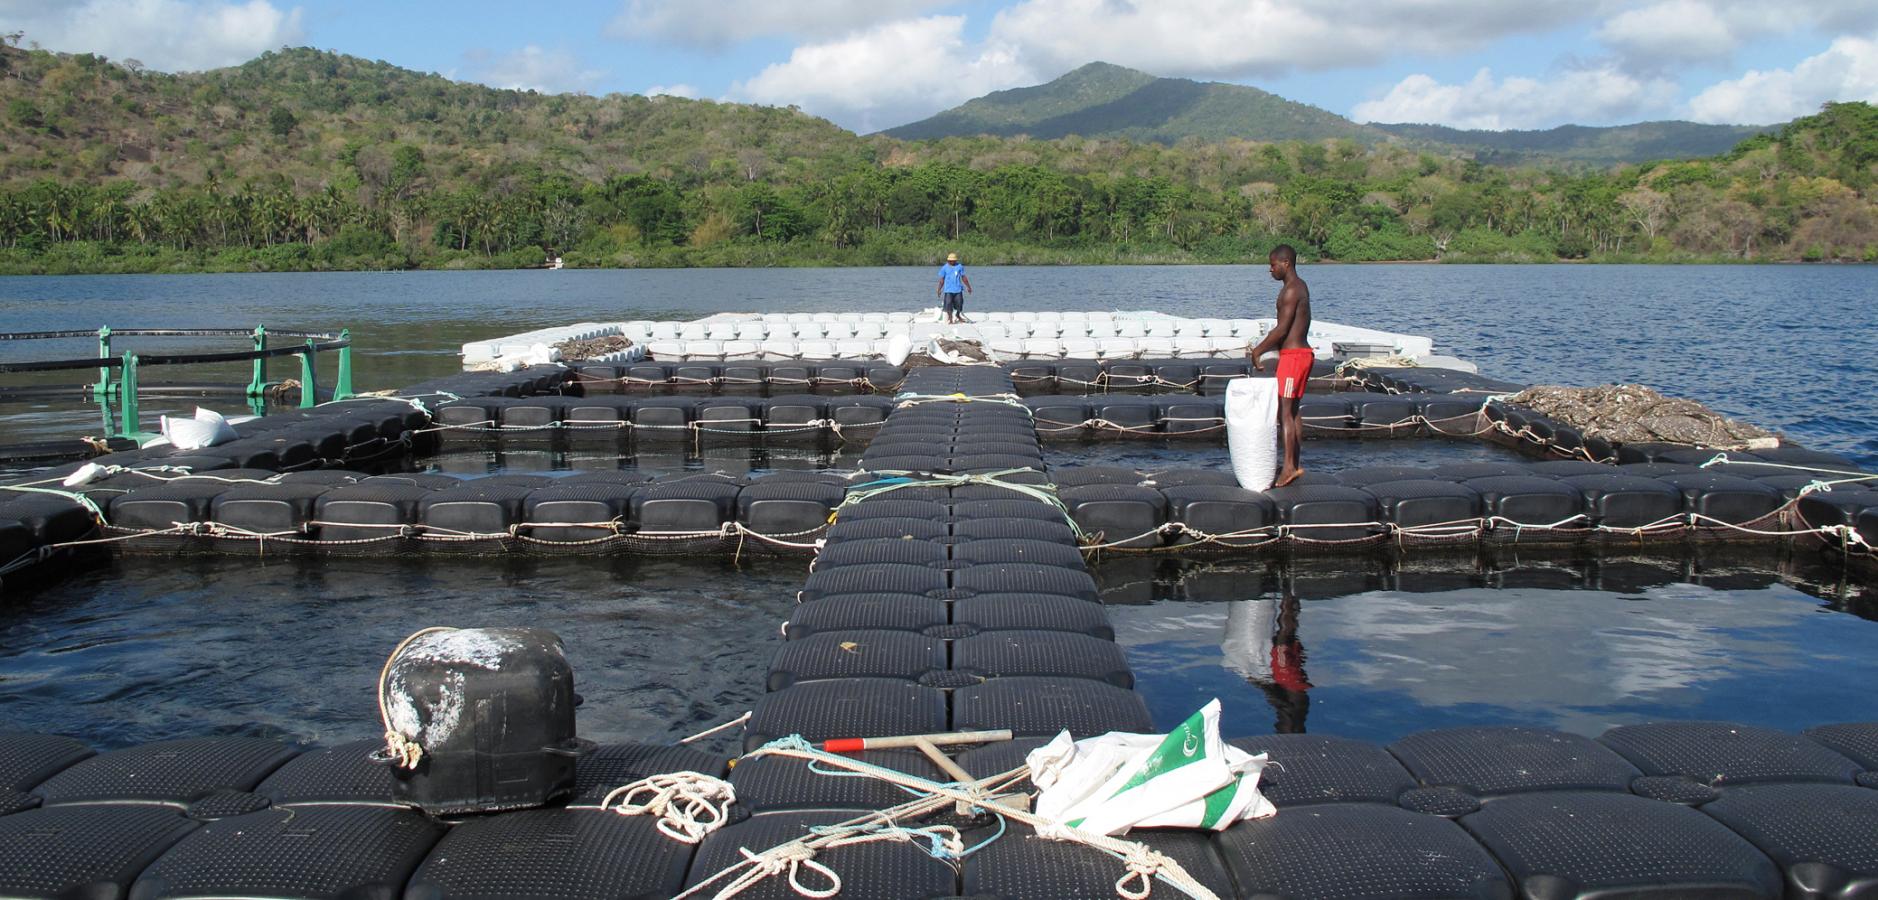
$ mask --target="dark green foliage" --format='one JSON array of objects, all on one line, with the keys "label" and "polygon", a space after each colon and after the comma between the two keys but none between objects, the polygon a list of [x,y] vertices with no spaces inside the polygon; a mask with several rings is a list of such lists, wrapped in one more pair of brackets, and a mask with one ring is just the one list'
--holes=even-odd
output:
[{"label": "dark green foliage", "polygon": [[1455,129],[1439,125],[1374,123],[1370,126],[1405,140],[1473,151],[1480,160],[1500,165],[1543,164],[1568,164],[1603,166],[1714,156],[1729,150],[1742,142],[1775,129],[1755,126],[1713,125],[1676,121],[1660,121],[1608,127],[1569,125],[1543,130],[1484,131]]},{"label": "dark green foliage", "polygon": [[1324,110],[1288,100],[1249,86],[1160,77],[1098,61],[1084,66],[1043,85],[995,92],[921,121],[886,130],[883,135],[909,140],[978,135],[1015,136],[1052,139],[1075,135],[1174,143],[1183,139],[1219,140],[1234,138],[1272,141],[1352,138],[1369,144],[1387,136]]},{"label": "dark green foliage", "polygon": [[[913,142],[855,135],[794,110],[640,96],[554,96],[491,89],[310,49],[273,52],[240,67],[184,76],[134,71],[99,59],[0,47],[12,96],[0,132],[0,272],[122,272],[529,266],[557,254],[573,266],[928,265],[953,248],[979,263],[1246,262],[1287,241],[1317,260],[1864,259],[1878,257],[1878,207],[1871,196],[1878,159],[1878,111],[1863,103],[1835,104],[1716,158],[1598,170],[1498,166],[1456,151],[1356,135],[1316,141],[1051,139],[975,136]],[[1127,112],[1111,100],[1145,91],[1192,91],[1116,67],[1098,67],[995,103],[1010,122]]]}]

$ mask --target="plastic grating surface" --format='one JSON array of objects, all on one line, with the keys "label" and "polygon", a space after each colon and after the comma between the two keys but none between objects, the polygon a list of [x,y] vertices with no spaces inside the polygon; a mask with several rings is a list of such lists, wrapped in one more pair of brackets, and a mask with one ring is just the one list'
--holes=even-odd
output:
[{"label": "plastic grating surface", "polygon": [[849,679],[802,684],[767,694],[758,701],[746,729],[746,750],[783,736],[799,734],[812,742],[847,737],[869,737],[934,733],[947,730],[946,697],[942,691],[894,679]]},{"label": "plastic grating surface", "polygon": [[1328,804],[1280,811],[1276,817],[1238,823],[1218,837],[1218,846],[1243,896],[1346,898],[1509,898],[1513,895],[1497,862],[1454,822],[1389,806],[1363,804]]},{"label": "plastic grating surface", "polygon": [[1807,738],[1760,728],[1721,722],[1676,722],[1615,727],[1600,737],[1600,741],[1620,753],[1647,775],[1683,775],[1715,785],[1761,781],[1823,781],[1849,783],[1861,769],[1856,763]]},{"label": "plastic grating surface", "polygon": [[813,602],[797,605],[786,626],[786,636],[793,640],[831,631],[855,629],[888,629],[917,632],[948,623],[947,604],[943,601],[915,594],[846,594],[821,597]]},{"label": "plastic grating surface", "polygon": [[1103,606],[1081,598],[1035,594],[1011,594],[989,593],[954,602],[951,619],[956,623],[971,624],[981,630],[1049,630],[1079,633],[1106,640],[1114,640],[1114,629]]},{"label": "plastic grating surface", "polygon": [[1640,774],[1636,768],[1608,748],[1588,738],[1550,730],[1509,726],[1452,728],[1413,734],[1387,748],[1424,784],[1455,786],[1477,796],[1540,790],[1606,790],[1623,792]]},{"label": "plastic grating surface", "polygon": [[349,900],[396,900],[412,873],[444,831],[443,825],[415,811],[353,806],[304,806],[269,810],[209,823],[183,840],[145,871],[131,890],[130,900],[155,900],[162,897],[256,897],[345,898]]},{"label": "plastic grating surface", "polygon": [[112,898],[124,896],[138,873],[198,825],[171,808],[146,805],[86,805],[40,809],[0,817],[0,895],[11,897]]},{"label": "plastic grating surface", "polygon": [[446,898],[561,898],[565,900],[663,900],[681,890],[694,848],[668,838],[657,830],[657,818],[646,816],[627,817],[592,809],[514,811],[497,817],[477,819],[457,825],[439,842],[412,878],[404,900],[442,900]]},{"label": "plastic grating surface", "polygon": [[984,593],[1034,593],[1081,597],[1090,600],[1096,600],[1099,594],[1093,577],[1084,571],[1054,567],[1042,567],[1017,564],[987,564],[960,570],[953,574],[952,586]]},{"label": "plastic grating surface", "polygon": [[[787,809],[884,809],[904,802],[911,796],[897,787],[879,779],[825,774],[811,769],[808,761],[791,757],[763,756],[742,760],[731,773],[738,803],[754,813]],[[920,753],[914,750],[881,750],[848,754],[853,758],[919,777],[944,782],[953,780],[942,774]],[[824,765],[823,771],[834,771]]]},{"label": "plastic grating surface", "polygon": [[0,789],[27,791],[55,774],[93,755],[91,748],[82,741],[62,736],[21,733],[0,733]]},{"label": "plastic grating surface", "polygon": [[847,540],[826,543],[817,554],[814,567],[818,570],[845,565],[897,564],[928,565],[944,561],[948,556],[946,547],[932,542],[889,538]]},{"label": "plastic grating surface", "polygon": [[1054,542],[1018,539],[993,541],[968,541],[961,544],[953,551],[953,558],[976,564],[1017,563],[1085,570],[1086,564],[1079,549]]},{"label": "plastic grating surface", "polygon": [[600,746],[577,759],[571,805],[591,805],[599,802],[612,790],[656,774],[691,771],[722,778],[728,769],[728,761],[725,757],[680,745],[662,745],[627,743]]},{"label": "plastic grating surface", "polygon": [[1771,861],[1740,836],[1696,810],[1625,794],[1593,792],[1549,792],[1500,798],[1460,821],[1504,864],[1528,898],[1546,900],[1591,896],[1639,895],[1653,890],[1687,897],[1768,897],[1780,893],[1780,875]]},{"label": "plastic grating surface", "polygon": [[1719,799],[1701,808],[1702,812],[1718,820],[1763,851],[1784,869],[1788,879],[1787,896],[1869,896],[1878,889],[1878,791],[1850,786],[1812,784],[1750,785],[1728,790]]},{"label": "plastic grating surface", "polygon": [[1868,770],[1878,770],[1878,721],[1870,722],[1837,724],[1818,727],[1805,732],[1806,736],[1852,759]]},{"label": "plastic grating surface", "polygon": [[780,690],[796,683],[819,680],[857,678],[893,678],[915,680],[927,672],[946,669],[947,656],[944,642],[915,633],[885,630],[831,632],[785,643],[772,658],[768,678],[769,690]]},{"label": "plastic grating surface", "polygon": [[[968,858],[962,872],[963,896],[994,897],[1004,900],[1061,900],[1065,898],[1104,898],[1116,895],[1116,883],[1129,873],[1125,863],[1100,850],[1074,843],[1042,839],[1026,827],[1012,825],[1005,834]],[[1142,843],[1176,861],[1193,879],[1222,898],[1234,896],[1230,877],[1212,843],[1203,832],[1136,830],[1123,839]],[[1181,897],[1180,891],[1165,883],[1153,884],[1153,896]],[[975,834],[966,836],[967,845],[983,838]],[[1140,884],[1131,882],[1129,888],[1139,889]]]},{"label": "plastic grating surface", "polygon": [[186,804],[219,789],[252,790],[263,778],[293,757],[296,750],[280,742],[257,738],[219,737],[185,739],[147,744],[104,753],[77,764],[45,781],[36,791],[49,804],[88,802],[157,802]]},{"label": "plastic grating surface", "polygon": [[1065,728],[1078,738],[1114,731],[1145,733],[1154,731],[1152,719],[1142,698],[1134,692],[1092,680],[1018,676],[994,679],[980,685],[960,689],[953,694],[953,730],[1009,729],[1017,736],[1051,736]]},{"label": "plastic grating surface", "polygon": [[1054,631],[1000,630],[958,640],[952,648],[952,667],[991,677],[1044,675],[1096,679],[1124,688],[1133,688],[1134,678],[1122,649],[1113,642],[1083,635]]},{"label": "plastic grating surface", "polygon": [[382,741],[369,739],[310,751],[291,760],[261,782],[253,791],[266,797],[276,805],[303,803],[344,803],[398,805],[393,798],[394,777],[390,767],[371,761],[370,755],[384,746]]},{"label": "plastic grating surface", "polygon": [[[827,849],[818,853],[814,860],[838,873],[842,881],[840,900],[911,900],[954,896],[957,886],[954,871],[912,842],[876,841]],[[755,853],[807,836],[810,827],[830,825],[852,817],[853,812],[781,812],[758,815],[712,834],[698,847],[686,884],[695,886],[744,861],[743,848]],[[765,879],[737,895],[740,900],[800,900],[801,896],[791,887],[786,873]],[[804,870],[798,875],[805,887],[818,891],[832,888],[820,874]],[[742,869],[713,883],[718,888],[741,873]],[[700,895],[710,897],[715,891],[706,889]]]},{"label": "plastic grating surface", "polygon": [[1279,807],[1326,803],[1395,803],[1401,793],[1416,786],[1412,775],[1392,756],[1376,744],[1321,735],[1287,734],[1239,738],[1228,742],[1251,753],[1267,752],[1277,764],[1262,771],[1259,786],[1261,793]]}]

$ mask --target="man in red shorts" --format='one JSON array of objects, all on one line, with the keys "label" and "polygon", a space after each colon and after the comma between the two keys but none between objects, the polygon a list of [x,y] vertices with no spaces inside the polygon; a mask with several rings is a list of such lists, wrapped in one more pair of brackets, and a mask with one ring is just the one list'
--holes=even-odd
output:
[{"label": "man in red shorts", "polygon": [[1283,464],[1273,487],[1284,487],[1304,473],[1299,463],[1302,433],[1299,409],[1315,356],[1308,342],[1311,317],[1309,288],[1296,271],[1296,251],[1289,245],[1280,245],[1271,251],[1268,260],[1271,279],[1283,282],[1276,301],[1276,325],[1260,342],[1248,351],[1255,369],[1263,372],[1262,355],[1274,349],[1280,352],[1275,374],[1279,393],[1277,420],[1283,442]]}]

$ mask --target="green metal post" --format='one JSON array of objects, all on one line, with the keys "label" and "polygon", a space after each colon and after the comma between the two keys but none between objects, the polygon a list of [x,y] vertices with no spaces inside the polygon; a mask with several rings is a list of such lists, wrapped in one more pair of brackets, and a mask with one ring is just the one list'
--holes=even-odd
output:
[{"label": "green metal post", "polygon": [[[93,396],[100,399],[108,396],[112,389],[112,379],[109,367],[101,367],[99,371],[99,380],[93,387]],[[103,326],[98,330],[99,346],[99,359],[109,358],[112,354],[111,347],[111,329],[107,326]]]},{"label": "green metal post", "polygon": [[120,398],[122,414],[122,436],[134,439],[142,432],[141,427],[137,394],[138,390],[137,357],[134,352],[126,351],[123,356],[124,367],[120,383]]},{"label": "green metal post", "polygon": [[300,407],[304,409],[317,406],[317,397],[314,340],[309,338],[306,342],[306,347],[300,355],[302,364]]},{"label": "green metal post", "polygon": [[339,349],[338,368],[335,387],[332,399],[337,400],[349,399],[354,396],[352,380],[350,334],[349,329],[341,329],[340,338],[345,345]]},{"label": "green metal post", "polygon": [[[252,361],[252,377],[246,393],[250,398],[264,395],[267,387],[266,372],[266,357],[258,357]],[[257,326],[254,330],[253,342],[255,351],[259,352],[267,350],[267,339],[264,326]]]}]

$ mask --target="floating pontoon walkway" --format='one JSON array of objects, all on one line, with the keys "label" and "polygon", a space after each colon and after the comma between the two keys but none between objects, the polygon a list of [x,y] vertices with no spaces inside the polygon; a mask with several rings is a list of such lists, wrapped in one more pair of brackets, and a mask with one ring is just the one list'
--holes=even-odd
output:
[{"label": "floating pontoon walkway", "polygon": [[[1154,730],[1089,570],[1086,552],[1270,552],[1548,540],[1570,542],[1806,539],[1850,560],[1878,536],[1878,498],[1845,460],[1790,447],[1743,453],[1605,444],[1495,399],[1510,386],[1455,369],[1368,370],[1371,391],[1313,397],[1311,421],[1320,436],[1472,435],[1518,445],[1544,461],[1357,469],[1264,493],[1241,490],[1220,472],[1143,473],[1111,467],[1046,467],[1043,450],[1051,438],[1216,435],[1218,382],[1253,373],[1204,370],[1198,360],[1094,360],[900,368],[852,362],[738,361],[759,375],[682,375],[661,360],[658,377],[628,361],[469,374],[246,429],[238,442],[184,455],[147,450],[99,458],[111,473],[68,496],[38,494],[0,504],[0,534],[24,547],[149,547],[318,552],[689,552],[737,546],[816,554],[742,737],[745,751],[795,736],[811,741],[996,727],[1017,737],[958,755],[973,778],[1007,771],[1050,735]],[[1155,876],[1175,861],[1202,891],[1221,897],[1857,897],[1878,886],[1878,722],[1823,725],[1798,735],[1711,721],[1615,727],[1596,739],[1542,729],[1484,726],[1423,732],[1385,746],[1318,735],[1257,736],[1233,742],[1275,760],[1260,786],[1280,812],[1221,832],[1139,831],[1126,861],[974,812],[945,814],[967,856],[927,830],[809,852],[796,843],[814,829],[905,801],[905,792],[874,779],[831,776],[798,760],[763,754],[739,763],[684,747],[611,745],[580,759],[573,798],[551,808],[438,821],[394,803],[390,770],[368,759],[377,740],[308,749],[260,738],[200,738],[95,753],[75,738],[0,733],[0,895],[120,897],[673,897],[776,847],[794,847],[738,896],[1069,898],[1179,896]],[[859,472],[646,478],[631,473],[455,479],[372,470],[369,459],[454,444],[764,441],[842,441],[861,451]],[[730,824],[693,845],[669,838],[654,819],[599,808],[611,788],[681,770],[728,778],[737,791]],[[861,757],[923,779],[951,780],[919,752],[886,750]]]}]

